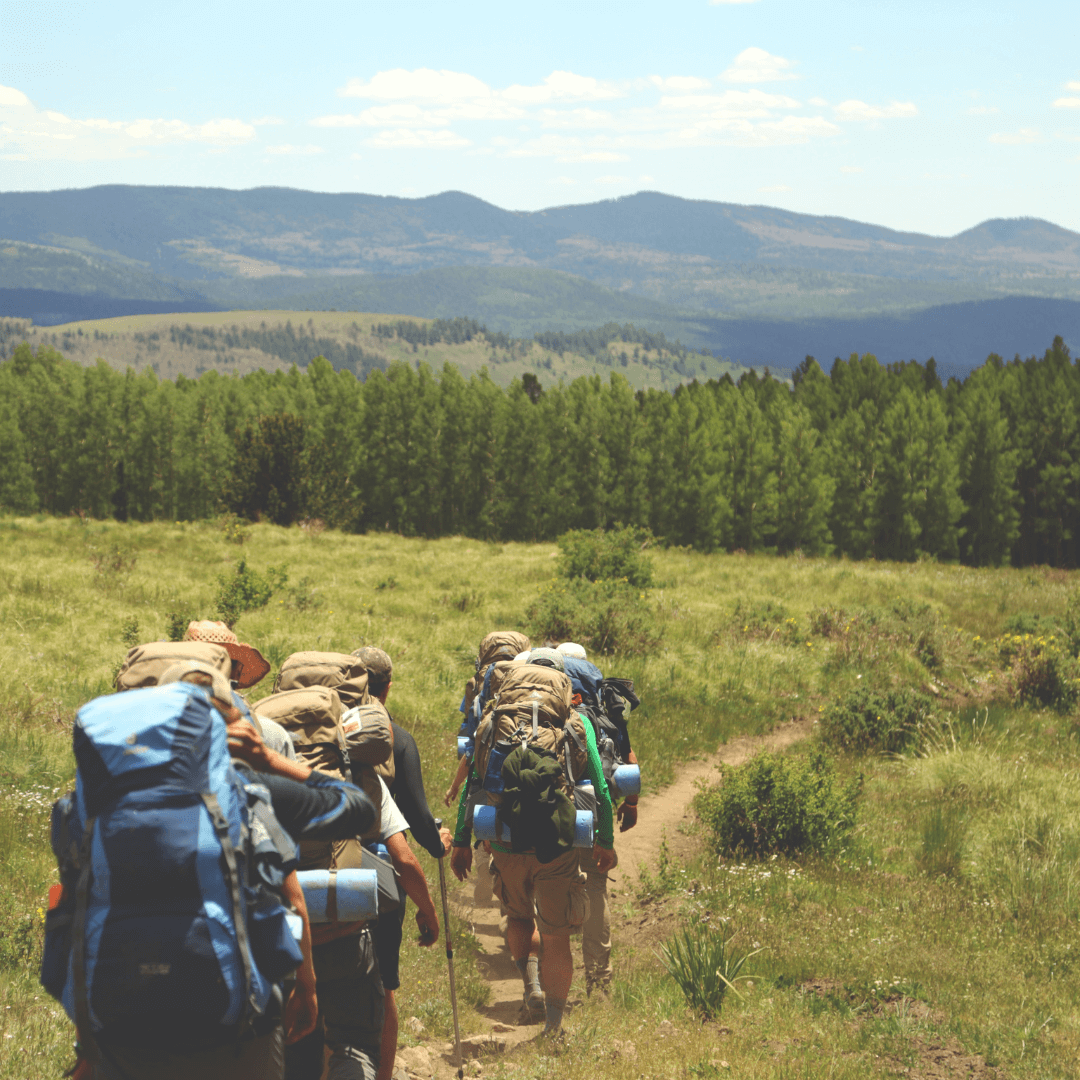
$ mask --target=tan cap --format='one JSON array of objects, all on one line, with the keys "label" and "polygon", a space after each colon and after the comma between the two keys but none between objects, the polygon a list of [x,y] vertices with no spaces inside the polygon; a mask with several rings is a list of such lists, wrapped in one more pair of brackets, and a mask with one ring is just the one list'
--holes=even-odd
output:
[{"label": "tan cap", "polygon": [[184,635],[183,641],[200,641],[222,644],[234,662],[233,673],[234,679],[239,689],[246,689],[255,685],[269,672],[271,665],[256,648],[248,644],[239,642],[237,636],[224,622],[207,620],[191,621]]},{"label": "tan cap", "polygon": [[392,679],[393,667],[391,659],[385,651],[373,646],[366,646],[356,650],[352,654],[361,660],[368,672],[369,679],[380,685],[388,682]]}]

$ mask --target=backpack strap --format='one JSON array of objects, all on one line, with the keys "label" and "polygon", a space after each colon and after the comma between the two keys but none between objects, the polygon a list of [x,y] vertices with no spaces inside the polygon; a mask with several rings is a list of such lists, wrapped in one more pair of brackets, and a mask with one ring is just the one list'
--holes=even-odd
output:
[{"label": "backpack strap", "polygon": [[101,1071],[105,1076],[99,1047],[92,1031],[86,965],[86,924],[91,873],[93,835],[96,817],[89,817],[85,824],[79,855],[79,876],[76,888],[75,907],[72,926],[72,963],[74,1006],[77,1033],[85,1055],[96,1072]]},{"label": "backpack strap", "polygon": [[260,1012],[253,993],[253,982],[252,965],[247,926],[241,895],[239,874],[235,851],[229,833],[229,826],[216,795],[205,791],[201,796],[212,822],[221,847],[226,869],[225,874],[231,895],[237,943],[243,967],[245,1008],[238,1023],[238,1032],[249,1024],[254,1016]]}]

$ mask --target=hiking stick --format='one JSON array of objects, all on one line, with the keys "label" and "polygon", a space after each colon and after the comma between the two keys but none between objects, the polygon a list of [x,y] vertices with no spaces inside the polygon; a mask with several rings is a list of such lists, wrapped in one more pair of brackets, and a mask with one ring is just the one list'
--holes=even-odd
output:
[{"label": "hiking stick", "polygon": [[[452,942],[449,915],[447,885],[445,871],[445,849],[438,858],[439,873],[446,948],[446,955],[448,962],[450,991],[454,1030],[458,1079],[463,1080],[463,1066],[457,1002]],[[437,829],[442,830],[442,819],[435,819]]]}]

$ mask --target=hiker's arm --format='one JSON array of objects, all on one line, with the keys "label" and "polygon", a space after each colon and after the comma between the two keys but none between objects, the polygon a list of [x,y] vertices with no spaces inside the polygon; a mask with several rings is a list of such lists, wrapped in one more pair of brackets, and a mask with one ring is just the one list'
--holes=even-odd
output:
[{"label": "hiker's arm", "polygon": [[[252,723],[244,717],[233,706],[232,711],[235,715],[227,723],[229,750],[232,757],[243,761],[259,772],[273,774],[302,783],[306,781],[312,770],[309,766],[269,748]],[[221,709],[223,704],[217,701],[217,708]]]},{"label": "hiker's arm", "polygon": [[408,844],[404,832],[399,832],[384,840],[392,861],[407,895],[417,906],[416,920],[420,935],[419,944],[426,947],[436,943],[439,935],[439,922],[423,870]]},{"label": "hiker's arm", "polygon": [[470,758],[468,754],[464,754],[461,758],[451,786],[444,795],[444,804],[449,808],[458,797],[462,785],[467,778],[470,764]]},{"label": "hiker's arm", "polygon": [[311,929],[303,893],[295,871],[288,874],[282,886],[282,893],[302,920],[303,928],[300,944],[303,960],[296,972],[296,980],[284,1009],[283,1026],[287,1044],[295,1043],[314,1030],[319,1012],[316,993],[316,979],[313,965]]},{"label": "hiker's arm", "polygon": [[471,827],[467,817],[470,787],[473,781],[473,771],[470,766],[468,781],[464,784],[461,794],[451,856],[451,868],[458,880],[466,880],[472,866]]},{"label": "hiker's arm", "polygon": [[313,770],[303,783],[272,774],[255,774],[253,780],[264,785],[270,791],[272,807],[280,823],[295,841],[314,839],[345,839],[367,833],[376,822],[376,811],[369,798],[353,785]]},{"label": "hiker's arm", "polygon": [[445,854],[443,839],[428,805],[423,779],[420,757],[415,740],[408,732],[393,723],[395,747],[395,801],[404,816],[415,839],[433,858],[438,858]]},{"label": "hiker's arm", "polygon": [[611,799],[598,750],[592,724],[586,718],[582,725],[585,731],[588,760],[587,771],[595,792],[597,807],[597,830],[595,846],[609,850],[613,850],[613,819]]}]

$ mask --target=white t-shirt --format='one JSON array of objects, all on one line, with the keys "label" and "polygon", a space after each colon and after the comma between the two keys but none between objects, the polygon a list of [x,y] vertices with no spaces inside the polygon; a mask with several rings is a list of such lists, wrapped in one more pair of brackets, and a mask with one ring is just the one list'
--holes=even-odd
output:
[{"label": "white t-shirt", "polygon": [[388,838],[399,833],[404,832],[409,828],[408,823],[394,801],[383,778],[378,776],[382,792],[380,831],[380,839],[384,844]]}]

